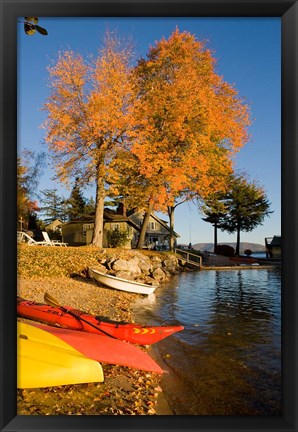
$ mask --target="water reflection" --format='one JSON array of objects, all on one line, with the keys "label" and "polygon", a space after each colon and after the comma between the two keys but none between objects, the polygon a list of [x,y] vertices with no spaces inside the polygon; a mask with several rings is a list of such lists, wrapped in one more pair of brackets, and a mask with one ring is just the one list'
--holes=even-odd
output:
[{"label": "water reflection", "polygon": [[213,415],[278,415],[280,411],[280,277],[279,271],[257,270],[238,270],[233,271],[209,271],[178,275],[168,284],[156,290],[156,302],[135,309],[136,320],[152,324],[182,324],[186,329],[158,343],[159,350],[172,373],[164,378],[164,384],[176,414]]}]

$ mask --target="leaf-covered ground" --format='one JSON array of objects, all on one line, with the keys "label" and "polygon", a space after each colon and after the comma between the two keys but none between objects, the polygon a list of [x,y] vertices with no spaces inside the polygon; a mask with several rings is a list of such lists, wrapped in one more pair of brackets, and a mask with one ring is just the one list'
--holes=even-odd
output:
[{"label": "leaf-covered ground", "polygon": [[[93,247],[68,248],[60,247],[33,247],[22,245],[18,252],[18,293],[21,297],[43,303],[43,293],[47,292],[56,298],[61,304],[68,305],[94,314],[103,315],[112,319],[132,321],[131,306],[137,299],[139,295],[109,289],[96,285],[90,280],[83,277],[81,271],[84,267],[95,266],[109,253],[122,257],[126,255],[131,256],[132,251],[115,250],[99,250]],[[102,365],[105,377],[104,383],[96,383],[54,387],[43,389],[30,389],[18,390],[17,397],[17,403],[18,415],[153,415],[157,413],[157,398],[162,392],[159,375],[125,367],[110,365]]]},{"label": "leaf-covered ground", "polygon": [[70,276],[81,271],[85,267],[90,267],[98,265],[101,260],[118,257],[119,258],[128,259],[140,254],[147,256],[152,256],[156,255],[163,256],[169,252],[158,252],[142,250],[143,251],[121,249],[116,248],[112,249],[99,249],[92,246],[70,247],[57,247],[29,246],[21,243],[18,248],[18,276],[25,278],[52,276]]},{"label": "leaf-covered ground", "polygon": [[105,253],[100,251],[96,248],[92,247],[48,247],[36,246],[20,245],[18,249],[18,276],[25,278],[40,277],[51,276],[69,276],[75,273],[79,273],[84,266],[96,266],[103,257],[104,259]]}]

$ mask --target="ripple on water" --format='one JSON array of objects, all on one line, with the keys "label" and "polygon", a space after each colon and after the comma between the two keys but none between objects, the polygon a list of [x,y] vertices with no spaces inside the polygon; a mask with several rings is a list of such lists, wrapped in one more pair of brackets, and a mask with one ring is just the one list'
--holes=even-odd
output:
[{"label": "ripple on water", "polygon": [[163,377],[163,386],[175,414],[184,415],[280,415],[281,404],[280,400],[281,370],[280,363],[281,341],[281,301],[280,297],[281,281],[280,271],[274,270],[261,270],[206,271],[186,273],[176,276],[168,283],[155,290],[155,297],[142,299],[137,302],[134,309],[134,317],[136,321],[148,324],[182,324],[186,329],[161,341],[157,345],[163,359],[171,372]]}]

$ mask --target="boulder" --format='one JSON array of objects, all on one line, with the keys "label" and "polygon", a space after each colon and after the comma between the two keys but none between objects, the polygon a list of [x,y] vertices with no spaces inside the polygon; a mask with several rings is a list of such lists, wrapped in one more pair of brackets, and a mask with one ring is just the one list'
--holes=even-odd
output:
[{"label": "boulder", "polygon": [[138,265],[138,260],[134,259],[127,261],[126,261],[122,259],[116,259],[112,264],[112,270],[115,272],[123,271],[126,272],[133,274],[135,276],[137,276],[141,274],[141,270]]},{"label": "boulder", "polygon": [[133,274],[137,276],[141,274],[142,272],[139,265],[140,262],[138,258],[137,257],[133,257],[135,258],[131,259],[128,261],[129,271],[133,273]]},{"label": "boulder", "polygon": [[172,267],[176,267],[178,263],[178,261],[176,257],[167,257],[167,258],[163,260],[163,266],[171,268]]},{"label": "boulder", "polygon": [[165,280],[167,277],[164,271],[160,268],[156,268],[152,273],[152,276],[155,280],[160,281]]},{"label": "boulder", "polygon": [[152,264],[152,269],[154,270],[158,268],[162,268],[162,260],[157,257],[153,257],[155,258],[151,260]]},{"label": "boulder", "polygon": [[92,268],[100,272],[105,274],[107,273],[107,269],[104,265],[100,264],[95,265],[97,266],[92,266]]},{"label": "boulder", "polygon": [[115,276],[119,278],[120,278],[133,281],[135,279],[134,275],[130,272],[126,271],[121,271],[123,270],[115,272]]},{"label": "boulder", "polygon": [[143,274],[148,275],[149,275],[151,270],[152,270],[152,265],[150,261],[148,262],[147,260],[140,258],[138,262],[138,266]]}]

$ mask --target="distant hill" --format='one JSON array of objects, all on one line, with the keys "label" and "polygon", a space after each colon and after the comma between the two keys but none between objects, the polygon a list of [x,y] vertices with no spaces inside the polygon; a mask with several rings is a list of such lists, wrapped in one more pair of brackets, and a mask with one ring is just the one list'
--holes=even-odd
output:
[{"label": "distant hill", "polygon": [[[241,242],[240,245],[240,251],[241,255],[246,249],[250,249],[253,253],[260,252],[265,252],[265,246],[260,244],[253,243]],[[192,246],[193,248],[197,250],[204,251],[213,252],[214,247],[214,243],[197,243]],[[236,249],[236,243],[229,243],[221,242],[217,244],[225,244],[231,246],[235,249]]]}]

